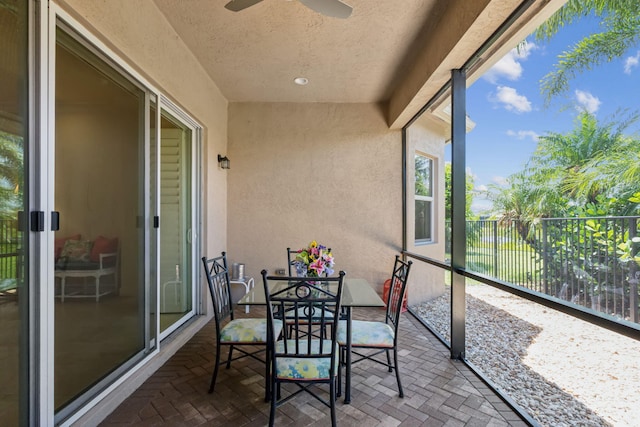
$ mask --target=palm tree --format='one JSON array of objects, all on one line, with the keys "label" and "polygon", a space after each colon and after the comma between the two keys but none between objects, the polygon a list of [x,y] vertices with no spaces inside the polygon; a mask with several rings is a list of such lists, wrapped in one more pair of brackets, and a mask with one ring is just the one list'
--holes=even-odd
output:
[{"label": "palm tree", "polygon": [[640,42],[640,2],[636,0],[569,0],[561,8],[536,30],[535,35],[536,40],[540,41],[549,40],[564,26],[592,14],[602,18],[603,32],[593,34],[584,38],[559,56],[559,61],[555,66],[555,70],[549,73],[543,78],[541,89],[548,103],[552,97],[567,91],[569,86],[569,80],[579,74],[596,66],[620,57]]},{"label": "palm tree", "polygon": [[0,131],[0,219],[16,219],[16,212],[19,208],[22,199],[23,161],[23,157],[22,138],[5,132]]},{"label": "palm tree", "polygon": [[[574,207],[600,203],[601,198],[616,199],[608,205],[607,214],[624,214],[636,209],[629,199],[637,190],[640,179],[640,139],[624,134],[625,130],[639,118],[637,113],[620,122],[610,122],[600,123],[592,113],[584,112],[577,116],[574,129],[567,134],[551,133],[540,137],[536,150],[523,170],[509,177],[507,187],[492,186],[491,191],[494,207],[502,221],[521,220],[526,226],[538,218],[565,216]],[[527,232],[528,226],[520,232]]]},{"label": "palm tree", "polygon": [[591,201],[598,199],[598,195],[602,195],[608,202],[607,214],[626,216],[637,215],[638,203],[631,200],[638,191],[638,182],[640,182],[640,143],[637,139],[626,138],[621,142],[635,148],[631,150],[616,150],[609,153],[603,153],[595,157],[584,165],[580,174],[576,174],[567,179],[567,187],[573,189],[576,200]]},{"label": "palm tree", "polygon": [[541,218],[560,216],[564,214],[568,203],[566,199],[556,188],[551,181],[546,181],[544,174],[532,175],[530,169],[513,174],[507,178],[507,186],[490,185],[488,196],[492,201],[499,224],[503,226],[515,226],[520,237],[531,244],[531,234],[532,226]]},{"label": "palm tree", "polygon": [[600,123],[592,113],[583,112],[577,116],[575,129],[567,134],[551,133],[541,137],[529,165],[533,181],[543,184],[548,183],[576,205],[595,203],[598,195],[627,199],[637,187],[639,169],[636,164],[640,143],[638,139],[624,134],[628,127],[638,120],[638,114],[633,114],[622,120]]}]

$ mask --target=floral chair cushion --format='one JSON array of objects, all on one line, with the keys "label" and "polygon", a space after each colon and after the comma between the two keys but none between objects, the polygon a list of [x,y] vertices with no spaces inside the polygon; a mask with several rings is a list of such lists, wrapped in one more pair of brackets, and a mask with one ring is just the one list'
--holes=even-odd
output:
[{"label": "floral chair cushion", "polygon": [[[393,348],[394,344],[394,331],[392,327],[384,322],[366,321],[352,320],[352,347],[362,346],[371,347]],[[343,346],[346,345],[346,333],[347,325],[345,320],[339,321],[337,334],[339,344]]]},{"label": "floral chair cushion", "polygon": [[[231,321],[223,327],[220,338],[220,342],[229,344],[238,343],[266,343],[267,339],[267,319],[248,318],[246,319],[236,319]],[[278,320],[274,320],[275,325],[274,336],[279,336],[282,329],[282,322]]]},{"label": "floral chair cushion", "polygon": [[[326,379],[330,378],[330,357],[309,358],[278,356],[276,358],[276,376],[281,379],[305,380]],[[320,340],[316,339],[311,339],[311,354],[319,354],[320,346]],[[296,347],[296,340],[287,340],[287,353],[295,353]],[[299,353],[306,353],[308,348],[308,339],[299,341]],[[331,340],[324,340],[323,349],[324,354],[328,356],[331,350]],[[276,353],[282,353],[285,349],[283,340],[276,342]],[[334,367],[334,373],[337,373],[338,361],[338,354],[337,350],[333,357]]]}]

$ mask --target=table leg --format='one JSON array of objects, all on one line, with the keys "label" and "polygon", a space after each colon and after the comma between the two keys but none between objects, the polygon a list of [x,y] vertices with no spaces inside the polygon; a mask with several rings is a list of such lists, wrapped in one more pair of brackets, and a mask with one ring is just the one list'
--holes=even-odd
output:
[{"label": "table leg", "polygon": [[[246,289],[245,296],[254,286],[254,279],[252,277],[245,283],[245,287]],[[245,313],[249,313],[250,311],[250,307],[251,306],[247,305],[245,307]]]},{"label": "table leg", "polygon": [[[254,280],[252,277],[247,280],[245,277],[243,280],[230,280],[229,284],[242,284],[245,288],[245,295],[247,295],[250,291],[250,290],[254,288]],[[248,304],[246,304],[245,307],[245,313],[249,313],[250,312],[250,308]]]},{"label": "table leg", "polygon": [[352,330],[351,332],[352,324],[352,313],[351,308],[349,305],[346,309],[347,322],[346,341],[346,363],[345,386],[345,393],[344,404],[350,404],[351,380],[351,362]]}]

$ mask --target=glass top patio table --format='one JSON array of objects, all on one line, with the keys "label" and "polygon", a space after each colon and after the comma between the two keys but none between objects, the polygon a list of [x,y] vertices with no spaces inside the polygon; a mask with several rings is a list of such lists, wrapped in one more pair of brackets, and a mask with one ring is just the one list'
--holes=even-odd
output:
[{"label": "glass top patio table", "polygon": [[[344,283],[342,299],[342,307],[383,307],[384,303],[367,280],[359,278],[345,278]],[[263,286],[256,286],[238,301],[237,305],[266,305],[266,300]],[[282,286],[286,283],[282,282],[272,281],[274,287]]]},{"label": "glass top patio table", "polygon": [[[346,321],[346,357],[345,365],[346,369],[345,382],[345,394],[344,401],[347,405],[351,400],[351,377],[352,315],[352,308],[357,307],[384,307],[384,302],[369,283],[365,279],[357,278],[345,278],[341,304],[347,314],[344,317]],[[239,305],[266,305],[266,300],[264,292],[264,286],[257,286],[252,289],[242,298],[238,302]],[[288,282],[273,280],[268,284],[276,289],[278,286],[285,287]],[[340,384],[337,391],[340,391]]]}]

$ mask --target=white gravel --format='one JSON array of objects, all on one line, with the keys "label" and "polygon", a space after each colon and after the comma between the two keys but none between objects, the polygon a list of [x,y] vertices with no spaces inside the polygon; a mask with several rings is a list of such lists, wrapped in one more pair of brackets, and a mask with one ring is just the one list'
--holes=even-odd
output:
[{"label": "white gravel", "polygon": [[[466,357],[542,426],[640,426],[640,342],[485,285],[467,285]],[[443,296],[412,308],[449,341],[449,287]]]}]

